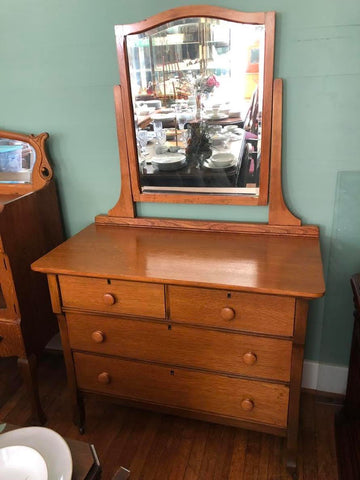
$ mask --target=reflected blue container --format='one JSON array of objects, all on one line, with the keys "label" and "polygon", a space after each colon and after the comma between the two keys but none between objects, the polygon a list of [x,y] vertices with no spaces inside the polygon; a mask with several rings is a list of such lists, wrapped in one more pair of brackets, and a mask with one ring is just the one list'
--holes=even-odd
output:
[{"label": "reflected blue container", "polygon": [[0,145],[0,172],[19,172],[22,168],[22,146],[10,145]]}]

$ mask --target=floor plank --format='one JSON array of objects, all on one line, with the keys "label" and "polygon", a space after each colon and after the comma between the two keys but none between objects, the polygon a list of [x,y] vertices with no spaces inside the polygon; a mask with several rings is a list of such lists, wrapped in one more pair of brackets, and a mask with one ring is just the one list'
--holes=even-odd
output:
[{"label": "floor plank", "polygon": [[[265,434],[183,418],[135,409],[93,399],[86,400],[86,431],[82,436],[71,420],[70,403],[66,387],[66,378],[63,360],[60,355],[47,354],[40,360],[39,373],[40,395],[43,407],[48,418],[47,427],[52,428],[65,437],[86,441],[95,445],[103,470],[103,480],[110,480],[121,465],[131,471],[130,480],[282,480],[289,479],[284,463],[285,443],[283,438]],[[298,467],[298,480],[337,480],[337,468],[334,435],[334,414],[340,407],[304,392],[301,403]],[[14,359],[0,359],[0,421],[24,426],[28,424],[30,413],[28,397],[20,379]]]}]

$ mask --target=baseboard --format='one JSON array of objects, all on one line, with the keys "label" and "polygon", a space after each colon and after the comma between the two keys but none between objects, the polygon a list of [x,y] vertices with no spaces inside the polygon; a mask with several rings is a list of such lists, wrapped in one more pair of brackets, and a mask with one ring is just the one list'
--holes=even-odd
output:
[{"label": "baseboard", "polygon": [[346,391],[348,368],[342,366],[327,364],[305,360],[303,368],[303,374],[302,387],[307,389],[344,395]]}]

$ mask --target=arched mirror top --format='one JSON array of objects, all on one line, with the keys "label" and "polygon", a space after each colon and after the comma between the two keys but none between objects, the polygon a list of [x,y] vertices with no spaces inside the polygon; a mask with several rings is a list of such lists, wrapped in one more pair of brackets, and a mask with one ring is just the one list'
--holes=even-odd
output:
[{"label": "arched mirror top", "polygon": [[275,16],[274,12],[240,12],[219,7],[197,5],[172,9],[135,24],[115,26],[120,76],[120,91],[115,95],[122,177],[126,169],[130,181],[129,192],[133,201],[190,203],[265,205],[268,201],[272,104]]},{"label": "arched mirror top", "polygon": [[45,147],[45,142],[48,137],[48,133],[43,133],[39,135],[28,135],[19,133],[0,130],[0,193],[24,193],[35,190],[40,188],[52,179],[52,170],[47,158]]}]

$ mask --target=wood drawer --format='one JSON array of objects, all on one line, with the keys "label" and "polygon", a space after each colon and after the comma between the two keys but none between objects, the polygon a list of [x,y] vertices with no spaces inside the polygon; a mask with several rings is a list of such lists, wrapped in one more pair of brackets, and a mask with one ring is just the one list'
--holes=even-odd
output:
[{"label": "wood drawer", "polygon": [[104,278],[92,278],[72,276],[59,276],[59,282],[61,290],[63,306],[103,312],[109,312],[117,314],[123,314],[156,317],[161,318],[165,318],[164,289],[163,285],[157,284],[115,280],[108,280]]},{"label": "wood drawer", "polygon": [[145,363],[86,354],[74,352],[74,356],[77,381],[80,389],[99,393],[119,396],[125,398],[215,414],[284,427],[287,423],[288,399],[289,391],[287,386],[270,383],[253,381],[178,368],[173,368]]},{"label": "wood drawer", "polygon": [[290,340],[283,340],[202,329],[178,325],[169,325],[165,323],[106,317],[94,315],[73,314],[67,313],[67,319],[70,343],[73,349],[151,361],[243,375],[260,378],[266,378],[289,382],[292,344]]},{"label": "wood drawer", "polygon": [[175,286],[168,286],[170,317],[174,321],[219,327],[229,329],[284,336],[293,336],[293,331],[295,304],[295,299],[290,297],[284,297],[269,295],[200,288]]},{"label": "wood drawer", "polygon": [[20,325],[18,321],[0,321],[0,357],[15,356],[21,357],[25,355],[25,351]]}]

